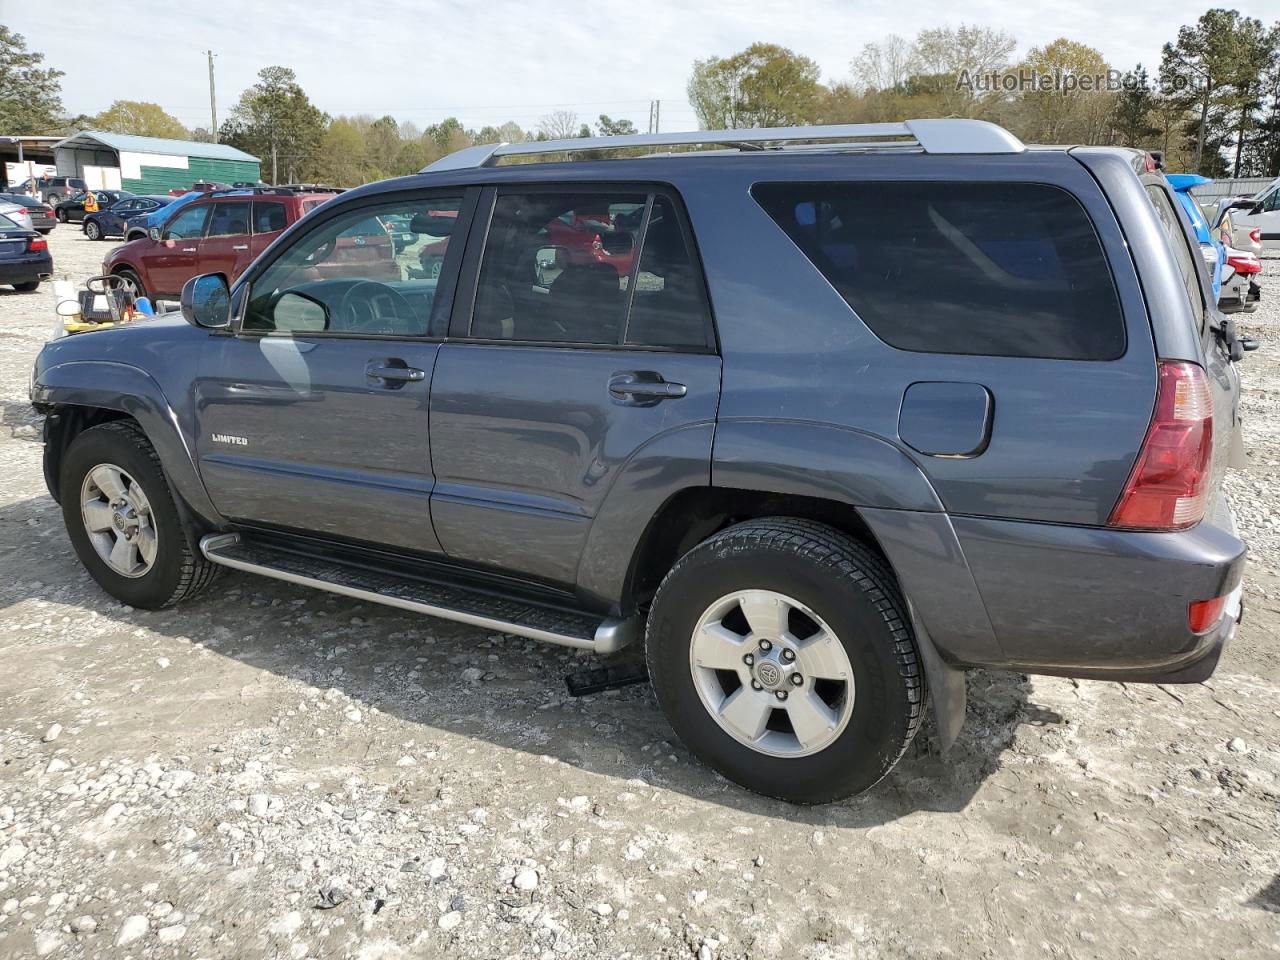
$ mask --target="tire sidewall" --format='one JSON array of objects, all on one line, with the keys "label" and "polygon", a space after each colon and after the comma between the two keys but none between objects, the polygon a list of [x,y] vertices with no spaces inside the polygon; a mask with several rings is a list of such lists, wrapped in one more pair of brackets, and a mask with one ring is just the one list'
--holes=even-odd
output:
[{"label": "tire sidewall", "polygon": [[[743,549],[730,538],[719,538],[702,545],[683,559],[656,597],[649,622],[649,667],[656,693],[671,724],[696,756],[731,779],[761,793],[800,802],[823,802],[867,789],[881,779],[898,759],[910,728],[910,697],[898,670],[892,632],[876,603],[851,577],[782,549]],[[693,629],[709,605],[725,595],[747,589],[775,590],[808,607],[835,632],[850,659],[854,677],[854,709],[846,727],[832,744],[815,754],[791,758],[771,756],[751,750],[722,729],[701,702],[688,664]]]},{"label": "tire sidewall", "polygon": [[[146,442],[136,434],[117,429],[99,428],[84,431],[72,444],[64,458],[60,471],[60,499],[68,535],[81,562],[107,593],[124,603],[146,609],[156,609],[165,605],[178,590],[182,578],[184,530],[167,484],[148,452],[139,445]],[[151,569],[141,577],[131,578],[116,573],[96,552],[83,523],[80,500],[83,478],[92,469],[102,463],[113,464],[126,472],[143,490],[151,507],[157,530],[157,555]]]},{"label": "tire sidewall", "polygon": [[84,233],[89,240],[94,241],[103,239],[103,235],[101,229],[96,222],[90,221],[85,224]]}]

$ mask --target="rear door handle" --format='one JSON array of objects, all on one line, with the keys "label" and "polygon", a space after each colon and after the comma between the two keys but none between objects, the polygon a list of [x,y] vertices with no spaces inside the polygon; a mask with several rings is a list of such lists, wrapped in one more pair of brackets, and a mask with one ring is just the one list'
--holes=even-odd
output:
[{"label": "rear door handle", "polygon": [[242,251],[248,249],[248,245],[233,245],[233,251]]},{"label": "rear door handle", "polygon": [[425,380],[426,372],[422,369],[403,366],[390,365],[375,360],[367,366],[367,375],[372,378],[387,381],[402,382],[419,382]]},{"label": "rear door handle", "polygon": [[653,405],[665,399],[675,399],[684,397],[688,392],[685,384],[666,381],[659,374],[648,371],[633,371],[614,375],[609,382],[609,390],[614,399],[638,405]]}]

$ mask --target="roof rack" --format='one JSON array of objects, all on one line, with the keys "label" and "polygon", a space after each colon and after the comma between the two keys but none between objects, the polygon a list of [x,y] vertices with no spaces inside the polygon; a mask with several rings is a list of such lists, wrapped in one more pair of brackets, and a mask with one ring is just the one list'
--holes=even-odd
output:
[{"label": "roof rack", "polygon": [[464,148],[427,165],[421,172],[470,169],[491,166],[504,157],[636,148],[717,145],[739,151],[773,149],[796,150],[903,150],[933,154],[1001,154],[1022,152],[1026,147],[1004,128],[979,119],[917,119],[891,123],[759,128],[628,135],[514,143],[483,144]]},{"label": "roof rack", "polygon": [[234,188],[204,192],[205,197],[237,195],[243,196],[258,195],[272,195],[291,196],[301,193],[337,193],[342,191],[337,188],[330,188],[319,185],[290,185],[284,186],[250,187]]}]

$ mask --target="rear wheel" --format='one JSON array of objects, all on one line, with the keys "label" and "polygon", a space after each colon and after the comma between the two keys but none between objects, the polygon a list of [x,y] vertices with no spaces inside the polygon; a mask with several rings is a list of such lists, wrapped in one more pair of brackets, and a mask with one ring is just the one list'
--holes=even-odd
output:
[{"label": "rear wheel", "polygon": [[85,235],[89,240],[96,241],[104,239],[104,235],[100,225],[95,221],[89,220],[84,223],[84,231]]},{"label": "rear wheel", "polygon": [[119,420],[86,430],[73,441],[61,465],[59,490],[66,530],[80,560],[106,592],[126,604],[146,609],[160,609],[194,595],[210,583],[219,570],[191,547],[155,451],[135,421]]},{"label": "rear wheel", "polygon": [[757,792],[800,803],[828,802],[867,790],[887,774],[913,739],[923,715],[924,682],[902,595],[884,561],[865,545],[823,524],[786,518],[767,518],[732,526],[689,551],[664,579],[650,611],[646,649],[653,684],[664,713],[680,737],[698,757],[730,779]]},{"label": "rear wheel", "polygon": [[57,209],[56,214],[57,220],[61,223],[66,223],[68,220],[68,215],[66,211],[62,209]]}]

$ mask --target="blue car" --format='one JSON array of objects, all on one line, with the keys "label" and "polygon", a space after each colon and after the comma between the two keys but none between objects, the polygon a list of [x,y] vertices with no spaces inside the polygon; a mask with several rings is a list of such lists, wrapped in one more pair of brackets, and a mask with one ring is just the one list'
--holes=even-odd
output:
[{"label": "blue car", "polygon": [[1213,181],[1197,174],[1167,174],[1166,178],[1172,187],[1184,213],[1191,225],[1200,245],[1201,253],[1211,276],[1215,303],[1221,295],[1221,269],[1226,260],[1225,248],[1212,231],[1203,213],[1191,192],[1194,187],[1210,183]]},{"label": "blue car", "polygon": [[112,236],[125,237],[130,226],[136,219],[163,210],[173,203],[176,198],[165,195],[146,195],[129,197],[118,201],[107,208],[85,216],[83,230],[89,240],[102,240]]},{"label": "blue car", "polygon": [[191,191],[177,197],[165,195],[152,198],[164,202],[161,206],[129,220],[124,235],[127,242],[146,236],[151,228],[162,226],[170,216],[187,204],[210,195],[201,191]]}]

